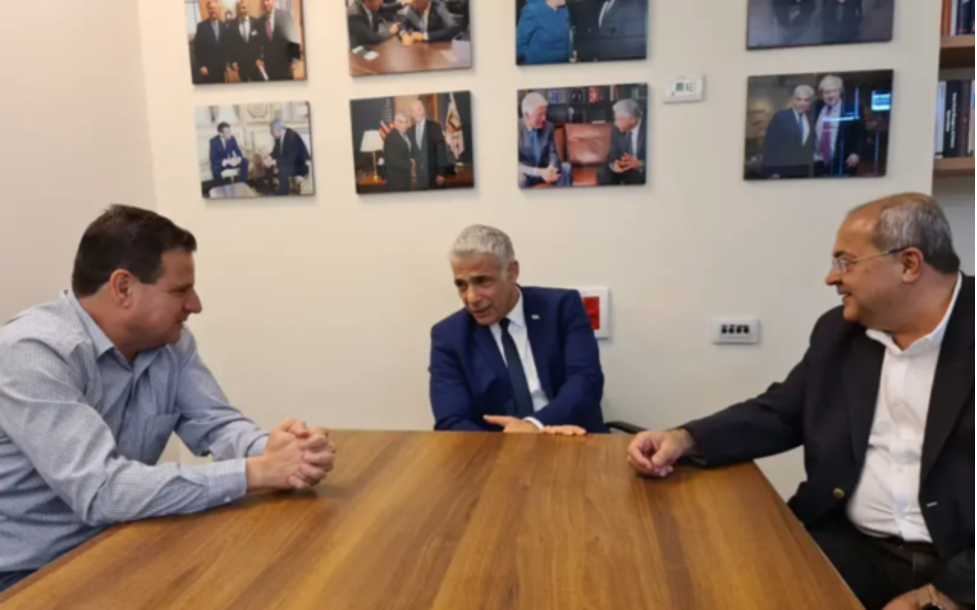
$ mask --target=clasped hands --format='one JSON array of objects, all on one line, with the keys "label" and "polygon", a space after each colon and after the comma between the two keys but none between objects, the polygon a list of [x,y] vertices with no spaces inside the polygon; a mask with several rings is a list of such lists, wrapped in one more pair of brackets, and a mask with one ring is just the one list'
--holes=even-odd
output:
[{"label": "clasped hands", "polygon": [[641,160],[629,154],[625,154],[623,157],[615,162],[612,169],[616,173],[623,173],[628,171],[639,170],[645,165]]},{"label": "clasped hands", "polygon": [[268,443],[263,455],[248,459],[247,464],[248,491],[297,490],[309,489],[321,483],[334,468],[336,449],[329,439],[329,431],[323,428],[309,428],[305,423],[289,419],[284,421],[270,433]]}]

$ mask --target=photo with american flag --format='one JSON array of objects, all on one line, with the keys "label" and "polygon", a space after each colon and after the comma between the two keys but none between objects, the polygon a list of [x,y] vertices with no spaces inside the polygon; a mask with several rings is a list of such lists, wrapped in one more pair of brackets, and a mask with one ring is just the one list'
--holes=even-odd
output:
[{"label": "photo with american flag", "polygon": [[358,194],[367,194],[471,188],[475,186],[473,153],[472,104],[470,92],[446,92],[426,94],[351,100],[352,136],[356,188]]}]

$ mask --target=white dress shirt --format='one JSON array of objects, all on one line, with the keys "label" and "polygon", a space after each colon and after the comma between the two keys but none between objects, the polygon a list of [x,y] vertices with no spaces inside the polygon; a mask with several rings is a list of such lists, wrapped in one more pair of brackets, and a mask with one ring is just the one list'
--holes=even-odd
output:
[{"label": "white dress shirt", "polygon": [[416,142],[418,149],[423,149],[423,140],[426,121],[427,120],[423,120],[415,125]]},{"label": "white dress shirt", "polygon": [[889,334],[872,330],[866,331],[869,337],[885,346],[886,350],[875,417],[869,441],[869,448],[860,483],[848,507],[848,519],[863,532],[874,537],[897,537],[909,542],[933,543],[920,506],[921,463],[927,421],[938,362],[945,334],[961,290],[962,280],[958,280],[952,303],[940,325],[929,335],[917,341],[906,350],[900,349]]},{"label": "white dress shirt", "polygon": [[639,145],[639,140],[641,129],[643,124],[643,120],[639,120],[637,125],[630,133],[631,146],[632,150],[630,151],[632,155],[635,159],[639,159],[639,153],[638,155]]},{"label": "white dress shirt", "polygon": [[840,123],[840,119],[844,103],[840,101],[833,106],[829,106],[825,105],[820,113],[816,127],[815,156],[815,161],[830,163],[831,159],[824,159],[820,149],[820,143],[825,129],[831,130],[831,156],[834,157],[837,144],[837,140]]},{"label": "white dress shirt", "polygon": [[[538,412],[548,406],[549,399],[542,387],[535,362],[529,339],[521,291],[516,305],[507,317],[510,322],[509,331],[521,359],[533,403],[534,411]],[[500,324],[493,324],[490,329],[505,363],[505,352],[502,340],[502,330]],[[544,427],[541,422],[533,418],[527,418],[540,429]]]},{"label": "white dress shirt", "polygon": [[801,114],[794,110],[795,123],[799,121],[802,127],[802,145],[807,143],[811,134],[811,127],[809,119],[806,114]]},{"label": "white dress shirt", "polygon": [[248,43],[250,38],[251,32],[250,17],[245,17],[241,18],[240,25],[240,32],[241,36],[246,43]]}]

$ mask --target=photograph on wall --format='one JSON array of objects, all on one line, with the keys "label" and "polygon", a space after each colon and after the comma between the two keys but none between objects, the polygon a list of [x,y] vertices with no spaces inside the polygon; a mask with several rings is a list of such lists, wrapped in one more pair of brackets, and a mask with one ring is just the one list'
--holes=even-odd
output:
[{"label": "photograph on wall", "polygon": [[302,0],[183,0],[184,4],[192,80],[197,85],[232,83],[306,80]]},{"label": "photograph on wall", "polygon": [[748,35],[748,49],[761,49],[877,42],[890,42],[893,38],[894,10],[895,0],[749,0]]},{"label": "photograph on wall", "polygon": [[893,71],[864,71],[753,77],[749,78],[745,151],[745,179],[752,180],[863,177],[878,177],[886,175],[889,141],[890,120],[893,101]]},{"label": "photograph on wall", "polygon": [[516,0],[516,60],[518,65],[577,63],[623,60],[638,60],[647,58],[649,0]]},{"label": "photograph on wall", "polygon": [[196,109],[197,144],[202,196],[206,198],[222,199],[287,196],[310,196],[315,194],[312,155],[312,141],[309,104],[305,102],[259,103],[200,107]]},{"label": "photograph on wall", "polygon": [[648,86],[644,84],[621,85],[529,90],[520,91],[518,95],[518,181],[520,188],[571,187],[626,185],[645,185],[647,180],[649,129],[648,112]]},{"label": "photograph on wall", "polygon": [[473,188],[475,184],[473,156],[472,103],[469,91],[351,100],[352,138],[357,194],[364,194]]},{"label": "photograph on wall", "polygon": [[469,13],[469,0],[342,0],[346,6],[350,73],[354,76],[364,76],[442,70],[466,69],[472,67],[472,54]]}]

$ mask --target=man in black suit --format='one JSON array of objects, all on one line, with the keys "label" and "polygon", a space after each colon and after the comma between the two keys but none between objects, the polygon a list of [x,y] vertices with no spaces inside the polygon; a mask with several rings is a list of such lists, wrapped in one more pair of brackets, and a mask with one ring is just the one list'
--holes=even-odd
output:
[{"label": "man in black suit", "polygon": [[745,462],[804,447],[807,479],[789,505],[868,610],[920,609],[933,602],[947,609],[974,605],[974,279],[961,274],[948,220],[934,199],[924,195],[906,193],[869,204],[851,212],[838,233],[832,268],[826,280],[843,297],[843,305],[822,317],[814,330],[808,352],[786,380],[756,398],[671,432],[639,434],[629,449],[628,461],[641,475],[667,477],[683,456],[708,466]]},{"label": "man in black suit", "polygon": [[616,103],[613,109],[615,117],[615,128],[612,134],[607,166],[601,168],[597,178],[600,185],[641,185],[646,183],[647,126],[643,120],[643,110],[637,100],[625,99]]},{"label": "man in black suit", "polygon": [[406,47],[418,42],[441,42],[450,41],[461,32],[460,20],[451,14],[445,4],[436,0],[413,0],[410,7],[405,13],[403,27],[400,36],[402,42]]},{"label": "man in black suit", "polygon": [[193,41],[193,53],[195,65],[193,75],[193,83],[198,84],[224,83],[227,58],[226,44],[227,32],[225,26],[219,19],[219,5],[217,0],[208,0],[207,5],[208,19],[199,23]]},{"label": "man in black suit", "polygon": [[407,134],[411,144],[415,163],[416,182],[419,189],[433,189],[443,186],[447,174],[450,169],[448,159],[446,142],[442,126],[437,122],[428,120],[426,109],[420,99],[412,102],[411,109],[413,124]]},{"label": "man in black suit", "polygon": [[239,0],[237,4],[237,17],[228,23],[228,62],[233,70],[237,72],[242,82],[252,82],[264,80],[258,67],[258,62],[261,58],[262,46],[261,37],[258,27],[258,19],[252,18],[249,13],[247,0]]},{"label": "man in black suit", "polygon": [[863,0],[823,0],[821,15],[824,33],[824,39],[826,43],[848,43],[858,41],[861,34],[861,25],[863,13]]},{"label": "man in black suit", "polygon": [[383,17],[395,17],[406,4],[400,2],[394,3],[385,3],[381,0],[356,0],[347,10],[347,23],[351,50],[363,46],[373,46],[378,45],[395,36],[402,30],[398,22],[388,26],[384,24]]},{"label": "man in black suit", "polygon": [[813,88],[807,85],[799,85],[794,91],[790,107],[775,114],[767,128],[764,141],[763,168],[764,175],[769,179],[790,178],[805,178],[811,176],[814,150],[814,123],[811,117],[811,109],[814,102],[815,92]]},{"label": "man in black suit", "polygon": [[408,136],[410,121],[406,114],[400,112],[395,115],[394,122],[394,129],[387,134],[384,143],[384,159],[386,190],[392,192],[411,191],[415,164],[413,151],[414,147]]},{"label": "man in black suit", "polygon": [[275,0],[262,0],[263,15],[259,18],[258,27],[262,48],[262,55],[259,64],[259,70],[265,80],[272,81],[293,80],[295,64],[302,58],[302,36],[292,16],[288,11],[275,8]]},{"label": "man in black suit", "polygon": [[605,0],[601,2],[590,2],[578,3],[571,6],[577,23],[576,40],[577,61],[586,62],[634,59],[641,59],[647,57],[647,17],[649,0]]},{"label": "man in black suit", "polygon": [[814,173],[816,177],[833,177],[856,176],[861,160],[860,150],[864,144],[864,122],[860,109],[855,103],[844,98],[845,88],[842,78],[834,75],[827,75],[820,83],[819,90],[821,99],[818,103],[816,109],[814,164]]},{"label": "man in black suit", "polygon": [[810,30],[812,17],[816,11],[815,0],[771,0],[775,19],[780,31],[780,43],[788,45],[793,45],[801,41]]},{"label": "man in black suit", "polygon": [[272,152],[264,161],[265,169],[273,173],[277,168],[278,184],[274,191],[275,195],[286,196],[290,194],[292,179],[301,184],[310,174],[309,162],[311,158],[307,147],[301,136],[293,130],[285,127],[281,121],[277,120],[271,124],[270,130],[275,142]]}]

